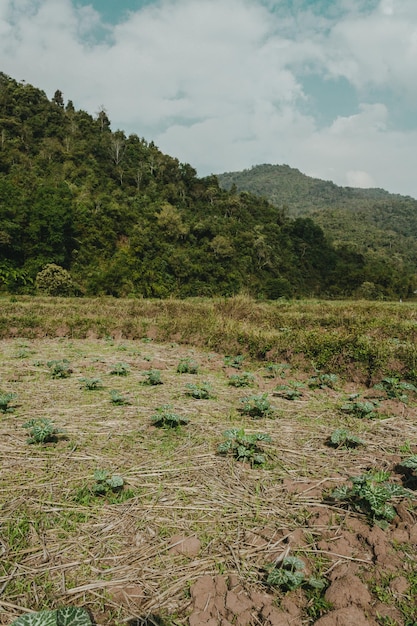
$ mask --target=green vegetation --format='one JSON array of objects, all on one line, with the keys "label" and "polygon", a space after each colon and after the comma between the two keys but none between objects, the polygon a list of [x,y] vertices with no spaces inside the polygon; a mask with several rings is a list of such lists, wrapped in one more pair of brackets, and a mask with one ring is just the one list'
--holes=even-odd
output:
[{"label": "green vegetation", "polygon": [[230,454],[239,461],[247,462],[252,466],[259,466],[266,463],[267,457],[262,447],[262,443],[269,443],[273,440],[267,433],[254,433],[246,434],[244,429],[229,429],[224,432],[224,441],[218,447],[218,453],[223,455]]},{"label": "green vegetation", "polygon": [[339,428],[334,431],[329,438],[328,442],[332,447],[341,448],[354,448],[364,444],[364,441],[344,428]]},{"label": "green vegetation", "polygon": [[334,389],[336,384],[338,381],[338,376],[335,374],[317,374],[308,379],[307,383],[310,389],[323,389],[327,388]]},{"label": "green vegetation", "polygon": [[387,397],[391,399],[397,399],[403,402],[407,402],[408,396],[405,391],[416,393],[417,389],[415,385],[405,382],[401,381],[396,377],[384,377],[382,381],[374,386],[375,389],[384,391]]},{"label": "green vegetation", "polygon": [[88,613],[85,609],[69,606],[55,610],[35,612],[24,615],[16,619],[10,626],[92,626],[92,622]]},{"label": "green vegetation", "polygon": [[0,393],[0,411],[4,413],[13,412],[14,408],[10,406],[10,402],[16,398],[16,394],[12,393]]},{"label": "green vegetation", "polygon": [[34,418],[23,424],[23,428],[29,429],[30,438],[28,439],[28,443],[33,444],[33,443],[40,444],[51,442],[55,442],[57,439],[57,435],[62,434],[64,431],[55,426],[51,420],[47,418]]},{"label": "green vegetation", "polygon": [[128,396],[127,396],[116,390],[110,390],[110,400],[112,404],[123,406],[123,405],[127,405],[131,404],[130,400],[129,400]]},{"label": "green vegetation", "polygon": [[142,372],[144,376],[146,376],[145,380],[143,382],[144,385],[149,385],[154,386],[163,384],[163,381],[161,379],[161,374],[160,370],[153,369],[146,371]]},{"label": "green vegetation", "polygon": [[195,384],[190,383],[186,385],[186,395],[187,395],[196,399],[211,399],[215,397],[212,391],[212,385],[206,381],[201,383]]},{"label": "green vegetation", "polygon": [[127,376],[130,372],[130,367],[127,363],[121,362],[120,362],[113,365],[110,371],[111,376],[112,375],[119,376]]},{"label": "green vegetation", "polygon": [[411,492],[407,490],[395,483],[389,482],[390,476],[389,472],[381,471],[371,471],[349,479],[353,486],[344,485],[333,490],[331,494],[332,498],[352,506],[354,510],[360,511],[366,515],[371,522],[384,526],[384,523],[391,522],[396,515],[396,510],[390,501],[400,498],[411,497]]},{"label": "green vegetation", "polygon": [[163,428],[178,428],[182,425],[185,425],[189,423],[189,419],[185,417],[172,412],[170,405],[163,405],[157,409],[157,413],[151,417],[151,423],[155,426]]},{"label": "green vegetation", "polygon": [[303,393],[301,390],[304,386],[304,384],[297,381],[293,381],[287,385],[283,384],[277,386],[273,395],[281,397],[288,400],[294,400],[302,397]]},{"label": "green vegetation", "polygon": [[198,364],[195,360],[189,357],[188,357],[184,359],[181,359],[177,367],[177,373],[184,374],[188,373],[189,374],[197,374],[199,369],[199,365]]},{"label": "green vegetation", "polygon": [[61,360],[52,360],[47,362],[47,365],[50,369],[51,377],[55,379],[68,378],[72,374],[72,370],[70,367],[70,362],[66,359]]},{"label": "green vegetation", "polygon": [[84,378],[86,377],[79,379],[82,384],[83,388],[90,391],[99,390],[103,389],[104,388],[102,380],[99,378]]},{"label": "green vegetation", "polygon": [[245,397],[240,400],[241,404],[241,408],[240,409],[242,413],[249,416],[254,419],[266,418],[267,417],[272,417],[273,413],[273,409],[270,402],[268,398],[268,394],[264,393]]},{"label": "green vegetation", "polygon": [[231,375],[228,380],[228,385],[235,387],[250,387],[254,385],[255,379],[254,375],[249,372],[244,372],[240,374]]},{"label": "green vegetation", "polygon": [[341,406],[341,411],[349,414],[359,419],[367,418],[370,419],[376,418],[378,414],[377,414],[376,410],[378,406],[378,402],[374,400],[375,401],[366,400],[368,401],[363,401],[357,400],[357,394],[353,394],[346,403]]},{"label": "green vegetation", "polygon": [[292,591],[300,587],[308,587],[321,590],[327,585],[324,580],[313,576],[307,577],[305,571],[305,563],[297,557],[293,556],[286,556],[278,563],[273,563],[267,566],[267,575],[266,582],[268,586],[278,587],[284,591]]}]

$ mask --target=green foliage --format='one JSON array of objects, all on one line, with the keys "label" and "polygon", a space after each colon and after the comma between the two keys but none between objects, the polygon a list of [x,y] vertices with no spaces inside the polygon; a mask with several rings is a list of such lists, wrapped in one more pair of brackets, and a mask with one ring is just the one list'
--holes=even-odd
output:
[{"label": "green foliage", "polygon": [[366,418],[371,419],[376,418],[378,414],[377,415],[376,409],[379,403],[376,401],[361,401],[357,399],[358,395],[354,393],[347,402],[341,406],[340,410],[360,419]]},{"label": "green foliage", "polygon": [[47,362],[47,366],[49,367],[52,378],[56,379],[67,378],[72,374],[72,370],[70,367],[69,361],[66,359],[61,360],[52,360]]},{"label": "green foliage", "polygon": [[323,389],[327,388],[334,389],[336,384],[338,380],[338,376],[334,374],[318,374],[311,377],[307,382],[310,389]]},{"label": "green foliage", "polygon": [[332,491],[331,497],[349,505],[355,510],[363,513],[367,516],[369,520],[383,526],[384,524],[392,521],[396,515],[396,511],[391,503],[393,499],[404,497],[410,497],[410,491],[395,483],[389,482],[390,474],[384,471],[371,471],[349,479],[353,486],[344,485]]},{"label": "green foliage", "polygon": [[269,400],[267,392],[262,394],[254,395],[241,398],[240,402],[242,403],[241,412],[255,419],[270,417],[273,415],[273,410]]},{"label": "green foliage", "polygon": [[303,383],[298,382],[294,381],[287,385],[278,385],[275,389],[274,395],[281,397],[288,400],[294,400],[300,398],[303,394],[301,390],[304,386]]},{"label": "green foliage", "polygon": [[197,374],[198,372],[199,366],[197,362],[193,359],[189,357],[186,358],[182,359],[181,359],[177,367],[177,373],[184,374],[184,373],[193,374]]},{"label": "green foliage", "polygon": [[46,265],[36,276],[35,284],[39,293],[50,296],[70,296],[75,294],[75,287],[72,280],[71,275],[67,270],[53,263]]},{"label": "green foliage", "polygon": [[92,492],[96,495],[100,495],[104,496],[111,492],[115,493],[121,491],[124,485],[124,480],[121,476],[115,475],[110,476],[108,470],[96,470],[94,473],[94,478],[95,482],[92,487]]},{"label": "green foliage", "polygon": [[128,397],[116,390],[110,390],[110,400],[113,404],[118,405],[127,405],[131,404],[131,403]]},{"label": "green foliage", "polygon": [[244,429],[232,429],[224,431],[224,441],[218,447],[218,454],[230,454],[239,461],[248,462],[251,466],[258,465],[262,465],[266,463],[267,458],[262,446],[263,443],[269,443],[272,441],[270,435],[263,433],[256,433],[246,434]]},{"label": "green foliage", "polygon": [[110,371],[111,376],[112,375],[121,376],[127,376],[130,372],[130,368],[129,364],[122,362],[120,362],[113,365]]},{"label": "green foliage", "polygon": [[195,384],[190,384],[192,383],[186,385],[186,395],[190,396],[196,399],[210,399],[215,397],[212,392],[212,387],[210,383],[206,382]]},{"label": "green foliage", "polygon": [[244,355],[230,356],[228,355],[224,357],[224,362],[225,366],[230,367],[232,367],[236,369],[241,369],[244,359]]},{"label": "green foliage", "polygon": [[154,426],[166,428],[177,428],[181,426],[189,423],[189,419],[172,412],[170,405],[163,405],[157,409],[157,413],[151,417],[151,422]]},{"label": "green foliage", "polygon": [[228,385],[236,387],[250,387],[254,385],[255,379],[254,375],[249,372],[244,372],[240,374],[231,375],[228,380]]},{"label": "green foliage", "polygon": [[79,380],[83,383],[83,387],[87,390],[92,391],[99,390],[103,389],[103,384],[101,379],[99,378],[86,378],[84,377]]},{"label": "green foliage", "polygon": [[164,383],[161,379],[161,373],[160,371],[155,369],[150,369],[152,370],[144,371],[143,373],[146,377],[142,384],[154,386],[159,385]]},{"label": "green foliage", "polygon": [[85,609],[69,606],[61,609],[46,611],[42,611],[34,613],[29,613],[21,616],[12,622],[11,626],[92,626],[92,622],[88,613]]},{"label": "green foliage", "polygon": [[286,372],[290,367],[289,365],[284,363],[279,364],[271,363],[265,366],[265,377],[270,378],[275,378],[280,377],[285,378]]},{"label": "green foliage", "polygon": [[23,424],[23,428],[29,429],[30,438],[28,439],[28,443],[39,443],[41,444],[51,442],[55,442],[57,438],[57,435],[63,433],[64,431],[56,427],[50,419],[46,418],[34,418]]},{"label": "green foliage", "polygon": [[343,428],[339,428],[334,431],[331,435],[328,442],[332,447],[341,448],[339,447],[348,448],[353,448],[364,444],[363,440],[349,432],[348,430]]},{"label": "green foliage", "polygon": [[190,358],[191,357],[186,357],[185,359],[181,359],[179,363],[178,362],[177,370],[178,374],[198,374],[198,364],[195,360]]},{"label": "green foliage", "polygon": [[411,469],[411,473],[415,476],[417,475],[417,454],[414,454],[404,459],[398,464],[400,469],[405,469],[406,471],[410,471]]},{"label": "green foliage", "polygon": [[0,411],[4,413],[11,412],[13,412],[14,408],[10,406],[10,402],[15,399],[17,394],[13,393],[0,393]]},{"label": "green foliage", "polygon": [[280,563],[272,563],[266,567],[267,574],[266,583],[271,586],[280,588],[283,591],[292,591],[300,587],[307,587],[315,589],[322,590],[326,584],[324,580],[313,576],[307,578],[305,571],[305,563],[297,557],[291,556],[285,556]]},{"label": "green foliage", "polygon": [[417,393],[417,387],[413,384],[402,381],[396,377],[384,377],[379,384],[374,385],[374,388],[385,392],[388,398],[393,399],[397,399],[405,403],[408,399],[408,395],[404,391],[415,393]]}]

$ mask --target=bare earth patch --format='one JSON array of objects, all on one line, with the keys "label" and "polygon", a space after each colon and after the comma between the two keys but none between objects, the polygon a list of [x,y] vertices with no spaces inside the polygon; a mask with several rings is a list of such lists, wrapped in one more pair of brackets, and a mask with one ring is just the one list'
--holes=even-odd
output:
[{"label": "bare earth patch", "polygon": [[[407,402],[381,400],[377,419],[358,419],[339,410],[349,395],[356,392],[366,399],[373,390],[339,380],[333,389],[311,389],[307,384],[310,374],[287,366],[273,375],[261,364],[244,360],[239,370],[225,363],[223,355],[170,343],[160,344],[152,340],[95,339],[73,340],[63,337],[54,339],[8,340],[0,341],[0,393],[16,394],[7,411],[0,414],[1,431],[0,538],[0,624],[7,625],[24,612],[56,608],[67,604],[88,607],[98,624],[113,626],[150,624],[181,625],[291,626],[314,624],[321,626],[411,626],[417,622],[417,512],[414,481],[397,470],[402,459],[417,452],[416,399],[411,393]],[[332,491],[369,470],[385,470],[393,483],[410,487],[410,498],[394,499],[396,517],[383,529],[359,511],[330,497]],[[269,434],[271,441],[263,446],[268,461],[260,468],[216,452],[226,430],[233,428]],[[303,585],[289,591],[267,583],[269,566],[284,563],[289,556],[300,559],[306,579],[313,576],[325,582],[322,590]],[[41,418],[50,420],[63,431],[49,444],[28,444],[27,421]],[[242,398],[266,393],[273,410],[267,418],[253,419],[242,412]],[[343,426],[365,442],[358,448],[329,447],[330,433]],[[188,419],[189,423],[176,429],[154,427],[152,417],[164,409]],[[123,487],[96,492],[94,475],[98,469],[124,479]],[[67,378],[52,378],[48,362],[67,359],[72,372]],[[302,394],[293,401],[274,395],[277,386],[299,383]],[[187,386],[208,383],[213,393],[211,399],[195,399],[186,394]],[[236,387],[229,384],[230,376],[250,372],[254,378],[253,387]],[[198,374],[178,374],[177,365],[188,356],[199,364]],[[159,370],[162,384],[149,384],[147,378],[150,370]],[[101,379],[101,389],[86,390],[84,379]],[[111,375],[112,368],[124,363],[127,375]],[[114,403],[109,392],[115,391],[127,401]]]}]

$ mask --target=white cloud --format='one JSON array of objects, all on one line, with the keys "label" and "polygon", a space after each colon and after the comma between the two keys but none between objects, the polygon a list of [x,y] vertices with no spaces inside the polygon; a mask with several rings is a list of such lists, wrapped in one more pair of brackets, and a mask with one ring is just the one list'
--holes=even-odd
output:
[{"label": "white cloud", "polygon": [[[375,98],[375,88],[398,96],[398,108],[404,104],[410,109],[417,94],[417,3],[413,0],[336,0],[326,15],[310,10],[291,11],[282,0],[161,0],[131,13],[115,26],[104,25],[92,7],[80,7],[75,0],[0,0],[0,70],[41,87],[51,96],[58,88],[79,107],[94,113],[102,104],[107,108],[114,129],[121,128],[153,140],[166,152],[196,166],[200,174],[238,169],[262,162],[286,163],[322,178],[329,178],[340,184],[372,184],[417,197],[415,130],[401,131],[393,127],[392,101]],[[309,71],[325,77],[345,77],[358,92],[361,105],[349,115],[339,115],[318,126],[308,94],[302,89],[302,76]]]},{"label": "white cloud", "polygon": [[371,175],[367,172],[355,170],[355,171],[350,170],[346,173],[346,177],[348,186],[363,188],[371,188],[376,186],[374,180]]}]

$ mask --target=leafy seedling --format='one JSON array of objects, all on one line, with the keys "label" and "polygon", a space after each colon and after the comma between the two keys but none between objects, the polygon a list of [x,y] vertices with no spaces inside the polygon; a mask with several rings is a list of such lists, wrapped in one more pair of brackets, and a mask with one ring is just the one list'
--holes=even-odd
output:
[{"label": "leafy seedling", "polygon": [[131,404],[129,398],[116,390],[110,390],[110,400],[113,404],[118,405],[127,405]]},{"label": "leafy seedling", "polygon": [[268,378],[279,378],[277,377],[285,378],[286,374],[286,370],[290,369],[289,365],[284,363],[278,364],[272,363],[265,366],[265,377]]},{"label": "leafy seedling", "polygon": [[103,384],[100,378],[81,378],[80,380],[83,384],[83,388],[90,391],[99,390],[103,389]]},{"label": "leafy seedling", "polygon": [[89,614],[85,609],[71,606],[70,606],[59,609],[29,613],[21,616],[12,622],[11,626],[92,626],[92,622]]},{"label": "leafy seedling", "polygon": [[413,384],[401,381],[396,377],[387,377],[382,379],[380,383],[374,385],[374,389],[380,390],[385,392],[386,396],[390,399],[397,399],[404,403],[407,402],[408,398],[407,392],[417,393],[417,388]]},{"label": "leafy seedling", "polygon": [[358,395],[354,394],[356,395],[350,397],[347,402],[340,407],[341,411],[348,413],[354,417],[361,419],[365,418],[372,419],[378,417],[378,412],[377,414],[376,409],[380,404],[376,401],[361,401],[356,399]]},{"label": "leafy seedling", "polygon": [[297,557],[291,556],[285,556],[280,563],[273,563],[266,566],[267,576],[266,583],[271,586],[280,588],[283,592],[292,591],[300,587],[307,587],[317,589],[323,589],[326,584],[324,580],[313,576],[306,578],[305,567],[305,563]]},{"label": "leafy seedling", "polygon": [[0,411],[4,413],[13,412],[14,408],[10,406],[10,402],[16,398],[16,394],[14,393],[0,393]]},{"label": "leafy seedling", "polygon": [[157,409],[157,413],[151,417],[151,421],[154,426],[168,428],[177,428],[181,426],[189,423],[189,419],[172,412],[170,405],[163,405]]},{"label": "leafy seedling", "polygon": [[330,436],[328,440],[328,445],[337,448],[354,448],[364,444],[364,441],[359,438],[351,433],[347,430],[343,428],[339,428],[334,431]]},{"label": "leafy seedling", "polygon": [[307,382],[309,389],[323,389],[327,388],[334,389],[336,384],[338,380],[338,376],[334,374],[318,374],[311,377]]},{"label": "leafy seedling", "polygon": [[30,437],[27,442],[31,444],[37,443],[41,444],[51,442],[55,442],[57,439],[57,435],[62,434],[64,431],[56,427],[50,419],[46,418],[30,419],[27,423],[23,424],[23,428],[28,429]]},{"label": "leafy seedling", "polygon": [[197,374],[198,372],[199,366],[197,362],[189,357],[183,359],[181,359],[177,367],[177,373],[184,374],[186,373],[191,374]]},{"label": "leafy seedling", "polygon": [[378,523],[381,527],[385,527],[393,520],[396,515],[396,511],[391,503],[393,499],[403,497],[411,497],[410,491],[395,483],[389,482],[390,476],[388,472],[382,471],[371,471],[349,479],[353,486],[345,485],[337,488],[331,492],[331,496],[334,500],[338,500],[350,506],[356,511],[364,513],[372,523]]},{"label": "leafy seedling", "polygon": [[198,384],[190,384],[192,383],[186,385],[186,395],[187,395],[196,399],[210,399],[215,397],[212,393],[212,388],[210,384],[206,382],[203,382]]},{"label": "leafy seedling", "polygon": [[236,387],[250,387],[254,385],[255,379],[254,375],[248,372],[244,372],[241,374],[235,374],[230,376],[228,380],[228,385]]},{"label": "leafy seedling", "polygon": [[47,362],[47,365],[50,369],[51,376],[55,379],[59,379],[68,378],[72,374],[72,370],[70,367],[69,361],[66,359],[61,360],[52,360]]},{"label": "leafy seedling", "polygon": [[224,357],[224,365],[228,367],[232,367],[236,369],[241,369],[244,359],[244,355],[230,356],[228,355]]},{"label": "leafy seedling", "polygon": [[278,385],[275,389],[274,396],[278,396],[287,400],[294,400],[300,398],[303,394],[301,390],[304,386],[301,382],[294,381],[287,385]]},{"label": "leafy seedling", "polygon": [[143,382],[144,385],[149,385],[154,386],[159,385],[164,383],[161,379],[161,375],[160,371],[155,369],[150,369],[152,370],[144,371],[143,373],[146,377],[146,378]]},{"label": "leafy seedling", "polygon": [[130,367],[127,363],[121,362],[120,362],[113,365],[111,370],[110,371],[110,375],[121,376],[125,376],[129,375],[130,371]]},{"label": "leafy seedling", "polygon": [[242,403],[241,412],[244,414],[249,416],[254,419],[259,419],[273,416],[273,410],[271,406],[270,402],[266,393],[262,394],[256,395],[241,398],[240,402]]},{"label": "leafy seedling", "polygon": [[272,441],[270,436],[265,433],[258,433],[246,434],[243,429],[232,429],[224,431],[224,441],[218,447],[218,453],[223,455],[230,454],[239,461],[248,462],[252,466],[265,464],[267,458],[262,446],[263,443],[269,443]]},{"label": "leafy seedling", "polygon": [[96,470],[94,473],[95,482],[92,488],[92,492],[96,495],[106,495],[110,492],[115,493],[120,492],[123,488],[124,484],[124,480],[121,476],[115,475],[110,476],[108,470]]}]

